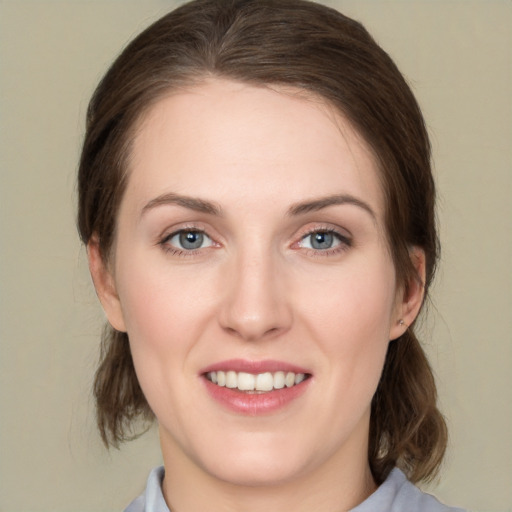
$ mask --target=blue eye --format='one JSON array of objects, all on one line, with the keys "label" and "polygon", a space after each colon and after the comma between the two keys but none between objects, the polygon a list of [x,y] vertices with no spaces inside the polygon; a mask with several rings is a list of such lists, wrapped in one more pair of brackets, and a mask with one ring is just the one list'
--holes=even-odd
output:
[{"label": "blue eye", "polygon": [[342,243],[342,236],[332,231],[316,231],[305,236],[301,241],[300,245],[304,248],[322,251],[332,249],[338,246]]},{"label": "blue eye", "polygon": [[179,249],[189,251],[212,246],[213,244],[212,240],[207,235],[201,231],[195,230],[182,230],[171,235],[165,242]]}]

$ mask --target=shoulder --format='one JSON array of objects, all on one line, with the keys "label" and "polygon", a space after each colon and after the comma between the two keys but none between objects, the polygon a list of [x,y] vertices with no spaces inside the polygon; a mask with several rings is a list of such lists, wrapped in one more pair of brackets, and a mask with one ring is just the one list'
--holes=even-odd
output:
[{"label": "shoulder", "polygon": [[416,512],[464,512],[462,509],[449,507],[441,503],[433,496],[423,492],[419,489],[407,479],[403,472],[396,468],[394,468],[385,481],[370,497],[350,512],[409,512],[413,510]]},{"label": "shoulder", "polygon": [[127,508],[125,508],[124,512],[169,512],[169,510],[164,499],[161,487],[164,475],[164,467],[160,466],[152,470],[148,477],[145,492],[129,504]]}]

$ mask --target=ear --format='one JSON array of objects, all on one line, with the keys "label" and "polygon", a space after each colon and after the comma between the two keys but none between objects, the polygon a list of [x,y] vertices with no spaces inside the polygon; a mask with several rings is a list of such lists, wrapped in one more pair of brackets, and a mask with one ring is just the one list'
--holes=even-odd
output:
[{"label": "ear", "polygon": [[126,332],[125,324],[120,301],[116,289],[114,277],[101,255],[98,237],[94,234],[90,239],[87,245],[87,252],[89,267],[97,295],[109,322],[115,330]]},{"label": "ear", "polygon": [[410,257],[416,271],[414,276],[407,282],[405,286],[402,286],[398,289],[395,309],[390,330],[390,340],[400,337],[415,320],[420,310],[424,297],[424,285],[426,276],[425,257],[424,251],[418,247],[413,247],[410,251]]}]

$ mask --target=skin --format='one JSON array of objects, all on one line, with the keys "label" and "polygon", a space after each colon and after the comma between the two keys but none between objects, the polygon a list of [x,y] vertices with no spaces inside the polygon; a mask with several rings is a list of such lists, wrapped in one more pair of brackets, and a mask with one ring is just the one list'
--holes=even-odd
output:
[{"label": "skin", "polygon": [[[342,511],[354,507],[376,489],[367,462],[370,403],[377,386],[389,341],[398,337],[415,318],[423,297],[422,287],[412,282],[406,297],[399,285],[386,240],[384,221],[384,201],[374,157],[368,147],[346,119],[318,99],[293,91],[250,86],[225,80],[213,79],[162,99],[142,118],[134,143],[128,185],[120,207],[113,257],[107,267],[101,261],[96,236],[88,246],[91,273],[108,319],[116,329],[128,332],[137,376],[147,399],[158,420],[166,474],[163,486],[165,497],[172,511]],[[224,408],[206,392],[201,370],[210,364],[235,358],[250,360],[274,359],[305,367],[311,375],[305,392],[284,407],[270,414],[242,415]],[[202,248],[192,251],[180,248],[178,230],[201,230],[206,234]],[[336,231],[330,249],[312,249],[311,231]],[[346,202],[301,209],[296,205],[342,194]],[[221,212],[197,211],[197,203],[175,199],[178,195],[206,201]],[[421,276],[424,266],[422,251],[414,249],[414,260]]]}]

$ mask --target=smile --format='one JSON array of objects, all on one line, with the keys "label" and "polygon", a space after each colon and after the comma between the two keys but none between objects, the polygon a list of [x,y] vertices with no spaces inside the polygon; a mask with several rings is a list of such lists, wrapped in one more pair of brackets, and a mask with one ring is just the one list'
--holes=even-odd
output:
[{"label": "smile", "polygon": [[253,416],[272,414],[290,406],[294,402],[306,394],[313,381],[313,375],[307,368],[295,365],[285,361],[271,360],[260,360],[232,359],[217,362],[203,369],[199,374],[210,397],[224,408],[237,414]]},{"label": "smile", "polygon": [[206,377],[209,381],[218,386],[245,392],[264,393],[285,388],[290,388],[303,382],[309,375],[304,373],[287,372],[281,371],[253,374],[245,372],[238,372],[230,370],[231,371],[213,371],[206,373]]}]

